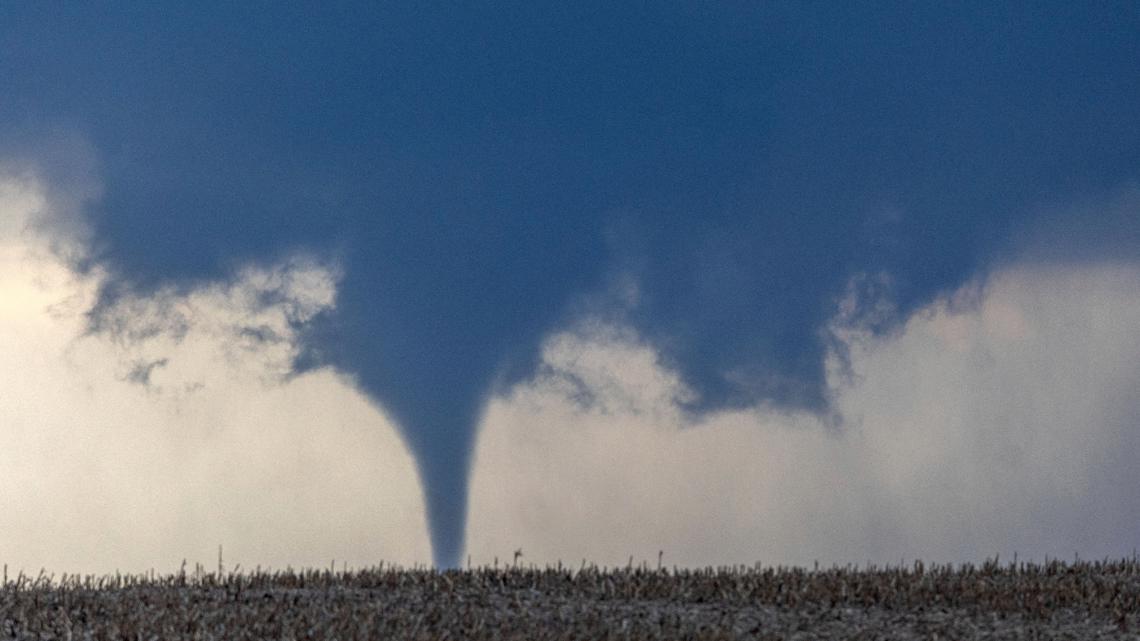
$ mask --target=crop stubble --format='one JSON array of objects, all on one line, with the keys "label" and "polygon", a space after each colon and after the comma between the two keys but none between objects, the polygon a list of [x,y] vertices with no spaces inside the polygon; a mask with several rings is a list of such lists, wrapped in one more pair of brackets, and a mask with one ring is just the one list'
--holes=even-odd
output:
[{"label": "crop stubble", "polygon": [[196,572],[156,577],[152,575],[5,577],[0,594],[0,637],[18,639],[633,639],[972,639],[1113,639],[1140,638],[1140,559],[1119,561],[985,564],[816,569],[759,567],[680,569],[570,567],[507,567],[444,572],[383,566],[354,571]]}]

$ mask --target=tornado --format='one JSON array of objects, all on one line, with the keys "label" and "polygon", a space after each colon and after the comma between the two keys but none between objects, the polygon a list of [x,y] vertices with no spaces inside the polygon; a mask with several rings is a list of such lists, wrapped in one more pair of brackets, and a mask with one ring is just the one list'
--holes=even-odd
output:
[{"label": "tornado", "polygon": [[[693,392],[693,414],[764,404],[804,411],[829,412],[823,365],[837,308],[864,300],[892,302],[844,313],[874,332],[889,332],[915,310],[982,273],[1008,239],[1053,205],[1083,201],[1137,175],[1136,26],[1108,4],[1027,19],[933,3],[855,12],[841,4],[717,3],[564,3],[556,9],[533,3],[363,3],[341,7],[297,6],[267,12],[246,3],[117,4],[93,10],[42,3],[0,3],[0,144],[41,140],[40,132],[68,129],[96,161],[102,193],[81,206],[113,291],[156,291],[227,279],[235,267],[301,251],[337,259],[343,276],[335,307],[310,327],[297,369],[328,366],[346,375],[394,421],[418,465],[436,566],[454,567],[463,553],[472,452],[485,407],[495,395],[535,375],[542,338],[592,314],[629,327],[650,343]],[[860,286],[873,285],[873,296],[854,296]]]}]

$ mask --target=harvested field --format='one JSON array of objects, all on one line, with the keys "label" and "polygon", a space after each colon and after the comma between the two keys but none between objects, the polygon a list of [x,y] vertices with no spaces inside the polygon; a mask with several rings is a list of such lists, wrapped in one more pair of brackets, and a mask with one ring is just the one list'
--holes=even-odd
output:
[{"label": "harvested field", "polygon": [[513,568],[442,572],[384,567],[355,571],[301,571],[234,573],[184,572],[170,576],[52,577],[5,577],[0,597],[0,637],[18,639],[848,639],[1140,639],[1140,560],[1110,562],[1061,562],[923,567],[801,569],[785,568],[650,569],[644,566],[605,570],[594,567]]}]

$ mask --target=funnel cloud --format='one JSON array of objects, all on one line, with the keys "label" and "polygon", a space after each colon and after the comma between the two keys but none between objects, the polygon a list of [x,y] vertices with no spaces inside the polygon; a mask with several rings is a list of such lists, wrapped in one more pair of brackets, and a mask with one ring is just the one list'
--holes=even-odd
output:
[{"label": "funnel cloud", "polygon": [[[1128,2],[1075,5],[1050,11],[973,4],[951,7],[881,4],[820,8],[781,3],[654,4],[616,7],[611,3],[339,4],[336,8],[199,3],[176,7],[127,2],[106,8],[8,2],[0,10],[0,153],[34,160],[50,184],[74,186],[73,219],[85,221],[87,254],[68,263],[79,273],[102,272],[86,331],[140,346],[152,335],[115,329],[132,302],[200,291],[253,265],[285,265],[304,255],[336,268],[336,302],[300,314],[271,287],[247,301],[251,309],[294,309],[278,325],[249,327],[240,339],[250,345],[295,345],[280,373],[287,378],[334,370],[393,421],[416,464],[435,565],[456,566],[467,548],[468,488],[480,426],[497,400],[542,372],[544,341],[590,316],[635,332],[689,391],[676,407],[693,419],[763,406],[844,425],[828,372],[829,356],[845,348],[826,330],[850,285],[889,290],[889,307],[860,301],[852,311],[876,336],[894,333],[919,309],[1011,260],[1021,236],[1032,236],[1043,218],[1123,189],[1140,176],[1140,87],[1133,78],[1140,55],[1140,17]],[[1131,210],[1093,209],[1087,222],[1097,233],[1073,234],[1067,251],[1038,253],[1043,264],[1099,254],[1107,244],[1117,262],[1138,258],[1112,231],[1137,222]],[[138,390],[159,384],[177,365],[161,354],[130,361],[117,376]]]}]

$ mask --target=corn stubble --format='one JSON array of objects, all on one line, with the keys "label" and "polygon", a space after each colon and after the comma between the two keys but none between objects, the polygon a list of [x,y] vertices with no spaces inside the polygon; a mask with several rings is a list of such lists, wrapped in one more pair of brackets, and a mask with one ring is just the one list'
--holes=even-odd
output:
[{"label": "corn stubble", "polygon": [[910,566],[818,569],[749,567],[689,569],[532,567],[441,572],[393,567],[349,571],[195,572],[156,577],[152,575],[5,577],[0,594],[0,638],[29,639],[633,639],[789,639],[1136,638],[1140,628],[1140,559],[1122,561],[1022,563],[924,567],[920,562]]}]

